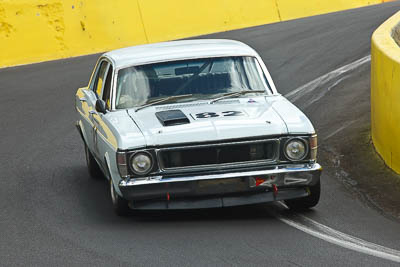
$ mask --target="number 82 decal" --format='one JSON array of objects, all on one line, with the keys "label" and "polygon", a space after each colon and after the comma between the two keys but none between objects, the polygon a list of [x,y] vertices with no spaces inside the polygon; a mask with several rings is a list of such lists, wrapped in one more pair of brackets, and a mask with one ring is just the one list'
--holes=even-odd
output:
[{"label": "number 82 decal", "polygon": [[197,119],[202,119],[220,117],[227,117],[240,116],[244,116],[245,114],[244,112],[240,111],[225,111],[223,112],[217,112],[219,113],[213,112],[205,112],[196,114],[192,117],[194,117]]}]

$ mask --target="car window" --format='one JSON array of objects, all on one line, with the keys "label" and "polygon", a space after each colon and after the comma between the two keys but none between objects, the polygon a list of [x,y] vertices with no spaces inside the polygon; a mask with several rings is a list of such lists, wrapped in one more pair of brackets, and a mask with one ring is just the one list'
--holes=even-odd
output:
[{"label": "car window", "polygon": [[[157,63],[130,67],[119,70],[117,78],[116,93],[116,109],[130,108],[148,103],[158,99],[172,96],[187,95],[193,95],[191,100],[204,99],[212,99],[222,94],[238,92],[245,90],[250,90],[270,92],[270,88],[264,73],[256,58],[252,57],[226,57],[214,58],[194,59]],[[190,99],[186,98],[185,101]]]},{"label": "car window", "polygon": [[111,64],[108,70],[105,82],[105,84],[102,96],[103,101],[106,103],[106,107],[109,111],[110,109],[110,101],[111,83],[113,71],[113,66],[112,68]]},{"label": "car window", "polygon": [[92,89],[96,94],[99,99],[102,95],[102,90],[104,83],[106,71],[108,66],[108,62],[104,61],[103,60],[100,64],[100,66],[95,78],[93,87]]}]

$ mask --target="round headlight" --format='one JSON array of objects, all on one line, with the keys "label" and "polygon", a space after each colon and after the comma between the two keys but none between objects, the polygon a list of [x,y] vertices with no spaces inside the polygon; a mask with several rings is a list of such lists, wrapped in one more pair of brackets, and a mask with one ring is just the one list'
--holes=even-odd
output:
[{"label": "round headlight", "polygon": [[137,174],[142,175],[146,174],[151,171],[153,162],[152,163],[152,158],[150,154],[147,152],[138,152],[132,156],[130,161],[132,170]]},{"label": "round headlight", "polygon": [[308,150],[306,143],[303,140],[299,139],[292,139],[287,142],[285,146],[285,156],[290,160],[294,161],[298,161],[303,159],[306,157]]}]

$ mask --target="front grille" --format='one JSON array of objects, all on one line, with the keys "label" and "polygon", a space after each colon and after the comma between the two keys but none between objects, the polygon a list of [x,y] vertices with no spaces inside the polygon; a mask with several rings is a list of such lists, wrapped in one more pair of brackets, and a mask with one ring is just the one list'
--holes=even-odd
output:
[{"label": "front grille", "polygon": [[242,164],[257,163],[261,164],[270,163],[276,161],[279,156],[279,142],[278,138],[273,140],[253,141],[238,142],[221,144],[205,145],[161,149],[158,153],[161,168],[164,170],[169,170],[185,168],[190,169],[208,167],[212,168]]}]

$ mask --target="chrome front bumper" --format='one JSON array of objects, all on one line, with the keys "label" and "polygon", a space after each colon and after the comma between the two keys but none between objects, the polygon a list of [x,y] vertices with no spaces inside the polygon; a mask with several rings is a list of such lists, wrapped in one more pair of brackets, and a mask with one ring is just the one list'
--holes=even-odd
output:
[{"label": "chrome front bumper", "polygon": [[[316,163],[310,164],[277,166],[271,169],[251,171],[232,171],[227,173],[184,176],[165,177],[161,176],[148,177],[145,179],[138,179],[122,180],[119,184],[120,191],[125,199],[135,202],[147,200],[158,200],[170,202],[190,198],[205,198],[209,199],[217,197],[237,196],[253,194],[260,195],[259,193],[273,193],[273,198],[267,198],[263,197],[258,201],[265,202],[299,197],[307,195],[305,188],[315,184],[319,181],[322,169],[320,165]],[[294,195],[284,193],[294,189],[301,189]],[[288,197],[279,196],[280,192]],[[242,202],[240,205],[247,204]]]}]

